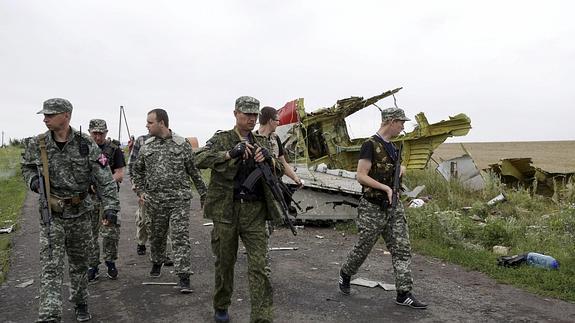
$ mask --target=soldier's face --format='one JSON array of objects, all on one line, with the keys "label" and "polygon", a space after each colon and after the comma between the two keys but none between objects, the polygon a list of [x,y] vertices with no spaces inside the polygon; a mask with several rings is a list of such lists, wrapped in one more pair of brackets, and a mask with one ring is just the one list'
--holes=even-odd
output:
[{"label": "soldier's face", "polygon": [[404,129],[404,127],[405,121],[401,120],[393,120],[391,124],[392,136],[395,136],[400,134]]},{"label": "soldier's face", "polygon": [[90,135],[93,140],[99,145],[100,145],[104,144],[106,140],[107,132],[90,132]]},{"label": "soldier's face", "polygon": [[161,127],[160,122],[157,121],[156,115],[155,113],[151,113],[147,115],[146,127],[150,135],[155,136],[159,135],[161,132]]},{"label": "soldier's face", "polygon": [[258,116],[258,114],[246,113],[244,113],[236,110],[235,109],[234,114],[236,118],[236,124],[239,130],[244,131],[252,131],[255,127]]},{"label": "soldier's face", "polygon": [[269,122],[271,126],[271,131],[274,132],[275,132],[276,128],[278,127],[280,123],[279,116],[276,114]]},{"label": "soldier's face", "polygon": [[44,114],[44,118],[43,120],[47,128],[52,131],[56,131],[64,129],[68,127],[69,126],[70,114],[66,112],[62,113],[56,114]]}]

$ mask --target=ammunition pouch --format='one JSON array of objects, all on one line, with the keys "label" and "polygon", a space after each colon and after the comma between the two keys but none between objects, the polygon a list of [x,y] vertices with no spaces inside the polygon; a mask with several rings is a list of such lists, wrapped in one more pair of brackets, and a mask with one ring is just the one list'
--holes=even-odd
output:
[{"label": "ammunition pouch", "polygon": [[86,192],[70,197],[63,198],[55,195],[50,195],[49,201],[51,208],[53,212],[62,213],[66,206],[76,206],[82,203],[87,196]]}]

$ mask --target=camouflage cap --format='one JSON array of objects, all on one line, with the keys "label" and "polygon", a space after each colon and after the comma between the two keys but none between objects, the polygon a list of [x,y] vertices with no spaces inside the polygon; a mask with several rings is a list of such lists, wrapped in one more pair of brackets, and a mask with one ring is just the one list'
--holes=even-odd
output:
[{"label": "camouflage cap", "polygon": [[43,105],[43,109],[36,113],[39,114],[57,114],[67,112],[72,112],[73,108],[71,103],[67,100],[62,98],[53,98],[45,101],[44,101]]},{"label": "camouflage cap", "polygon": [[89,123],[89,127],[88,131],[91,132],[101,132],[103,133],[108,131],[107,126],[105,120],[99,119],[91,119]]},{"label": "camouflage cap", "polygon": [[242,96],[237,99],[235,103],[235,109],[243,113],[255,114],[259,114],[259,108],[260,102],[256,99],[252,97],[248,96]]},{"label": "camouflage cap", "polygon": [[382,121],[389,120],[396,120],[408,121],[412,120],[406,117],[403,109],[393,107],[395,108],[388,108],[381,111]]}]

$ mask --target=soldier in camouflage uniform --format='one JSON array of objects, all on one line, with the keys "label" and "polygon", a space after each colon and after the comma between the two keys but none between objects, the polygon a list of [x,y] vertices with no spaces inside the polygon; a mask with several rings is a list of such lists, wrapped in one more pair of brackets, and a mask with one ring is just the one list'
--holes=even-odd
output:
[{"label": "soldier in camouflage uniform", "polygon": [[[120,235],[120,219],[118,218],[116,222],[112,223],[102,218],[103,212],[101,201],[98,192],[92,189],[92,200],[95,202],[94,209],[91,214],[92,239],[91,248],[91,254],[89,258],[88,281],[90,283],[96,281],[99,275],[100,251],[99,236],[102,235],[102,247],[104,256],[104,260],[107,267],[107,275],[110,279],[117,280],[118,272],[115,263],[118,256],[118,246]],[[90,135],[102,152],[98,159],[109,166],[114,180],[117,184],[118,189],[123,179],[125,164],[124,155],[117,141],[108,141],[105,139],[108,131],[105,120],[99,119],[92,119],[89,124],[89,131]]]},{"label": "soldier in camouflage uniform", "polygon": [[68,255],[70,283],[70,299],[75,305],[75,312],[77,321],[86,321],[91,319],[88,309],[87,280],[86,273],[88,266],[88,251],[90,243],[90,212],[94,207],[88,191],[92,182],[101,195],[105,218],[113,222],[119,210],[118,192],[109,167],[98,160],[100,150],[90,137],[77,131],[69,126],[72,110],[72,104],[65,99],[55,98],[44,102],[42,110],[37,114],[44,114],[44,122],[49,130],[39,136],[28,139],[22,155],[22,173],[25,181],[32,191],[39,192],[40,187],[39,174],[42,170],[43,160],[42,155],[47,156],[48,177],[50,191],[49,202],[51,213],[51,225],[41,225],[40,236],[40,250],[41,280],[39,300],[39,322],[60,322],[62,314],[62,299],[61,290],[63,282],[64,256]]},{"label": "soldier in camouflage uniform", "polygon": [[153,264],[150,277],[159,277],[161,273],[161,267],[165,260],[166,238],[169,231],[173,244],[175,272],[179,277],[179,287],[181,293],[192,293],[189,277],[191,273],[191,249],[189,237],[189,214],[191,210],[190,204],[192,196],[190,176],[199,194],[202,206],[205,199],[207,189],[198,170],[195,165],[191,144],[184,138],[173,133],[169,128],[169,119],[166,111],[162,109],[154,109],[147,114],[147,128],[151,136],[141,149],[132,171],[134,184],[136,193],[144,204],[147,215],[151,220],[151,256]]},{"label": "soldier in camouflage uniform", "polygon": [[[146,255],[146,243],[150,235],[150,218],[146,215],[144,203],[138,203],[138,208],[135,213],[136,235],[135,239],[137,244],[136,251],[138,255]],[[129,174],[130,178],[133,178],[133,166],[137,159],[141,148],[149,137],[151,135],[147,134],[138,137],[133,143],[128,162]],[[167,237],[166,257],[164,261],[164,266],[173,266],[173,262],[170,258],[172,251],[172,243],[169,233]],[[132,190],[135,190],[135,187],[132,183]]]},{"label": "soldier in camouflage uniform", "polygon": [[196,154],[199,168],[211,168],[211,177],[204,212],[205,217],[213,220],[214,225],[211,235],[212,251],[216,257],[215,266],[215,290],[213,304],[215,311],[214,318],[216,322],[229,322],[228,309],[233,291],[234,267],[237,259],[238,241],[240,236],[247,252],[249,284],[251,301],[251,322],[273,322],[272,304],[272,287],[266,272],[267,239],[265,229],[265,220],[281,221],[280,215],[270,191],[261,180],[251,190],[241,187],[245,180],[256,167],[255,163],[267,161],[274,165],[274,171],[281,177],[283,170],[280,164],[270,152],[269,142],[266,137],[253,133],[259,110],[259,101],[252,97],[244,96],[236,100],[234,113],[236,120],[235,128],[227,131],[218,131]]},{"label": "soldier in camouflage uniform", "polygon": [[[413,283],[410,269],[411,259],[410,243],[407,222],[402,204],[398,203],[396,209],[390,208],[393,192],[392,188],[395,168],[394,162],[400,157],[394,144],[390,142],[391,138],[398,135],[404,128],[404,123],[409,120],[402,109],[396,108],[390,108],[382,111],[382,123],[376,134],[364,142],[361,149],[357,169],[357,180],[362,185],[363,193],[358,209],[357,225],[359,234],[359,238],[340,270],[339,287],[342,293],[349,296],[351,275],[356,274],[380,236],[382,236],[392,257],[392,263],[394,270],[397,291],[396,304],[403,305],[419,309],[424,309],[428,306],[418,301],[411,292]],[[401,176],[405,171],[405,167],[401,166]]]},{"label": "soldier in camouflage uniform", "polygon": [[[145,210],[143,206],[143,203],[139,203],[138,208],[136,211],[136,217],[135,221],[136,227],[136,238],[137,246],[136,250],[138,255],[145,255],[146,251],[146,243],[150,234],[149,229],[149,218],[145,216]],[[139,152],[144,143],[151,136],[147,134],[138,137],[133,144],[130,154],[128,162],[129,174],[130,178],[133,179],[133,166],[139,154]],[[135,187],[133,184],[132,188],[134,191]]]}]

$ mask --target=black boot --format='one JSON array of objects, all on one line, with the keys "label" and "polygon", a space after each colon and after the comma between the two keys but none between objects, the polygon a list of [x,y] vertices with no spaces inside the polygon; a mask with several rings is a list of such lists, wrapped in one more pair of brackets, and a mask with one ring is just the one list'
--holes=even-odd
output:
[{"label": "black boot", "polygon": [[179,274],[179,282],[178,286],[180,290],[181,293],[184,294],[192,293],[193,291],[190,286],[190,283],[189,274]]},{"label": "black boot", "polygon": [[224,310],[218,309],[216,309],[214,314],[214,318],[215,322],[220,323],[225,323],[230,322],[230,318],[227,309],[222,309]]},{"label": "black boot", "polygon": [[88,283],[91,284],[95,283],[97,280],[99,276],[99,270],[97,266],[93,267],[89,267],[88,270],[87,275]]},{"label": "black boot", "polygon": [[162,263],[153,263],[153,266],[151,270],[149,275],[153,278],[157,278],[161,276],[161,273]]},{"label": "black boot", "polygon": [[107,271],[107,275],[110,279],[114,280],[117,279],[118,275],[118,271],[116,267],[114,262],[110,261],[105,261],[105,263],[108,269]]},{"label": "black boot", "polygon": [[88,307],[87,304],[77,304],[75,308],[75,311],[76,319],[78,322],[82,322],[91,320],[92,317],[88,311]]}]

